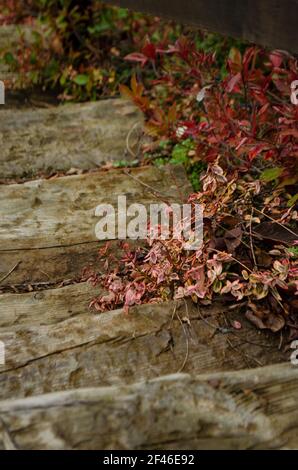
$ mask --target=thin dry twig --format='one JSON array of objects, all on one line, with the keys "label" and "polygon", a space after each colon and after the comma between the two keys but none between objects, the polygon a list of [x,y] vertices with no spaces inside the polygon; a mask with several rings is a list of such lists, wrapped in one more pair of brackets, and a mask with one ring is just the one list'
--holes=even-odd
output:
[{"label": "thin dry twig", "polygon": [[280,339],[278,348],[280,351],[282,346],[283,340],[283,334],[281,329],[280,334]]},{"label": "thin dry twig", "polygon": [[251,213],[251,214],[249,226],[250,242],[250,246],[253,259],[254,265],[257,269],[258,268],[256,259],[254,251],[253,243],[252,232],[252,221],[254,208],[252,206]]},{"label": "thin dry twig", "polygon": [[[239,338],[244,342],[248,344],[254,345],[260,347],[266,348],[268,349],[275,350],[275,348],[266,344],[255,342],[242,337],[240,332],[235,331],[234,328],[230,328],[228,332],[233,335],[239,339]],[[222,314],[225,320],[226,325],[230,325],[230,323],[227,318],[224,312]],[[243,302],[242,305],[242,306],[247,303],[245,302]],[[242,304],[239,304],[239,308],[241,305]]]},{"label": "thin dry twig", "polygon": [[[228,253],[228,254],[232,260],[233,260],[239,264],[244,268],[251,273],[253,273],[253,272],[249,267],[245,265],[234,257]],[[218,250],[214,248],[209,248],[209,251],[213,251],[220,254],[225,253],[222,251]]]},{"label": "thin dry twig", "polygon": [[[177,372],[179,373],[183,371],[188,359],[189,355],[189,340],[183,323],[179,315],[176,310],[176,315],[180,323],[183,330],[186,341],[186,352],[184,360],[182,365]],[[188,317],[188,308],[187,303],[184,298],[184,301],[187,312]]]},{"label": "thin dry twig", "polygon": [[130,139],[133,132],[139,124],[137,121],[131,128],[127,134],[126,139],[126,147],[129,154],[135,159],[137,156],[137,155],[132,149],[130,146]]},{"label": "thin dry twig", "polygon": [[18,261],[14,267],[2,278],[0,280],[0,284],[5,280],[17,269],[21,262],[22,261]]},{"label": "thin dry twig", "polygon": [[140,184],[148,189],[156,196],[160,195],[168,198],[171,197],[170,195],[162,192],[156,189],[144,182],[134,175],[132,175],[129,171],[123,170],[123,173],[130,177],[136,181]]},{"label": "thin dry twig", "polygon": [[178,305],[176,301],[174,304],[174,306],[170,322],[168,330],[169,329],[170,331],[175,315],[176,315],[177,307]]},{"label": "thin dry twig", "polygon": [[270,216],[259,210],[255,208],[254,209],[254,210],[263,215],[269,219],[273,222],[277,224],[287,231],[292,234],[296,237],[297,237],[297,233],[294,232],[290,229],[276,220]]},{"label": "thin dry twig", "polygon": [[224,334],[228,332],[227,329],[222,328],[219,326],[215,325],[211,323],[203,317],[203,316],[200,310],[199,306],[197,306],[197,310],[199,314],[200,318],[206,325],[211,327],[212,328],[216,331],[219,331]]},{"label": "thin dry twig", "polygon": [[240,352],[245,357],[251,360],[252,360],[258,365],[262,367],[263,365],[260,361],[246,353],[245,353],[239,349],[240,344],[234,345],[233,345],[229,339],[228,337],[227,340],[227,341],[230,347],[237,352]]}]

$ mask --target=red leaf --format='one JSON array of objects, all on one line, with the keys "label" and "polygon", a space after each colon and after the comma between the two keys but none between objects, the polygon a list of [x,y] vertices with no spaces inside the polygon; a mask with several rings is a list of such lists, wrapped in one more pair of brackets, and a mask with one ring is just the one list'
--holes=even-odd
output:
[{"label": "red leaf", "polygon": [[136,53],[127,54],[129,55],[125,56],[125,60],[127,60],[141,63],[142,68],[148,61],[148,57],[145,55],[141,53],[135,52]]},{"label": "red leaf", "polygon": [[265,150],[265,146],[261,144],[258,144],[260,145],[256,145],[253,149],[251,149],[248,154],[249,161],[253,161],[261,152]]},{"label": "red leaf", "polygon": [[156,59],[156,48],[154,44],[152,43],[147,43],[142,49],[142,54],[149,59],[153,61],[157,60]]},{"label": "red leaf", "polygon": [[242,324],[238,321],[235,320],[232,324],[233,328],[237,329],[238,330],[242,328]]}]

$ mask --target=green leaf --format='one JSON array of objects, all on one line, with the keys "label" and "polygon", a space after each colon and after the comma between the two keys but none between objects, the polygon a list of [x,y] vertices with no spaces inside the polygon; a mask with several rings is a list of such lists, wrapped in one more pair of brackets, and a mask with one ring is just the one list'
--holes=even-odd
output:
[{"label": "green leaf", "polygon": [[103,21],[99,24],[95,25],[94,27],[90,27],[88,28],[88,32],[92,35],[94,35],[99,34],[108,30],[111,29],[111,25]]},{"label": "green leaf", "polygon": [[30,64],[34,65],[34,63],[35,65],[37,61],[37,57],[35,52],[33,51],[32,50],[30,57]]},{"label": "green leaf", "polygon": [[298,247],[290,247],[286,249],[292,254],[294,258],[298,258]]},{"label": "green leaf", "polygon": [[166,139],[167,140],[161,140],[159,143],[159,147],[162,149],[166,149],[170,143],[170,140]]},{"label": "green leaf", "polygon": [[124,19],[128,17],[128,10],[125,8],[118,8],[117,11],[117,15],[119,19]]},{"label": "green leaf", "polygon": [[83,86],[87,84],[89,80],[89,76],[85,74],[80,74],[75,77],[74,78],[73,80],[77,85],[82,86]]},{"label": "green leaf", "polygon": [[12,53],[8,52],[4,54],[4,60],[6,64],[11,65],[17,62],[16,61],[16,60]]},{"label": "green leaf", "polygon": [[270,182],[277,179],[283,173],[284,169],[280,167],[276,167],[268,169],[267,169],[262,172],[260,176],[261,180],[265,181],[266,182]]},{"label": "green leaf", "polygon": [[160,157],[158,159],[157,157],[154,161],[154,165],[158,167],[164,166],[167,162],[166,158]]},{"label": "green leaf", "polygon": [[230,50],[229,54],[229,58],[231,59],[233,63],[240,65],[242,60],[241,53],[236,47],[232,47]]},{"label": "green leaf", "polygon": [[118,160],[113,163],[113,167],[117,168],[134,167],[138,166],[139,162],[139,160],[134,160],[129,162],[126,160]]},{"label": "green leaf", "polygon": [[173,149],[171,158],[170,163],[175,164],[184,164],[188,162],[189,161],[188,152],[194,148],[194,144],[192,140],[191,139],[187,139],[180,143],[176,144]]},{"label": "green leaf", "polygon": [[298,200],[298,193],[297,193],[289,199],[287,205],[288,207],[292,207]]}]

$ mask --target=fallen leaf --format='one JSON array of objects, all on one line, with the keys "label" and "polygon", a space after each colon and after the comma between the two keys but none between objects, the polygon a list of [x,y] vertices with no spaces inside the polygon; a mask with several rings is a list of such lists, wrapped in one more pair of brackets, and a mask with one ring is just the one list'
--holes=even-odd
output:
[{"label": "fallen leaf", "polygon": [[234,327],[236,330],[240,330],[242,328],[242,324],[238,321],[236,321],[236,320],[232,322],[233,329]]},{"label": "fallen leaf", "polygon": [[254,311],[248,310],[245,315],[248,320],[260,329],[262,330],[264,329],[268,329],[274,332],[280,331],[283,328],[285,324],[285,320],[281,315],[274,313],[264,311],[264,313],[262,317],[258,316]]}]

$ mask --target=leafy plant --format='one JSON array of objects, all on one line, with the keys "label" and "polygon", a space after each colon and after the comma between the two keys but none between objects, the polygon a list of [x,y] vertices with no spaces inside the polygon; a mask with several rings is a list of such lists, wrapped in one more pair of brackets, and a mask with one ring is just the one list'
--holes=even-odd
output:
[{"label": "leafy plant", "polygon": [[[131,89],[121,86],[122,95],[130,97],[145,114],[148,133],[156,139],[169,139],[174,143],[181,144],[191,138],[195,149],[192,160],[214,161],[222,155],[224,165],[237,166],[240,171],[254,171],[256,163],[264,170],[263,177],[275,179],[282,175],[284,179],[297,170],[297,130],[298,108],[290,103],[290,83],[298,77],[297,60],[288,54],[277,52],[268,53],[257,47],[247,47],[242,54],[237,48],[232,47],[227,56],[226,73],[221,73],[222,69],[214,53],[208,53],[196,46],[194,42],[182,36],[175,44],[165,48],[151,44],[150,61],[142,61],[142,66],[147,68],[152,61],[155,65],[157,78],[152,82],[148,93],[144,85],[133,79]],[[271,161],[278,165],[274,170],[268,169]],[[177,147],[177,152],[183,153],[182,147]],[[129,60],[138,59],[130,55]]]},{"label": "leafy plant", "polygon": [[253,46],[244,47],[240,50],[233,45],[226,53],[226,67],[215,53],[201,49],[195,41],[182,37],[167,47],[150,43],[138,53],[128,55],[127,60],[138,62],[138,67],[154,69],[156,77],[147,85],[133,76],[130,87],[121,86],[122,94],[131,99],[143,111],[146,121],[146,130],[152,141],[143,145],[147,160],[151,156],[158,165],[167,162],[183,164],[188,168],[197,168],[196,175],[203,172],[193,194],[189,198],[190,203],[200,203],[204,209],[204,240],[201,248],[195,252],[186,251],[184,240],[148,239],[147,247],[134,251],[125,246],[121,264],[111,270],[106,263],[107,271],[103,276],[91,275],[90,279],[95,285],[100,284],[106,292],[90,304],[99,311],[123,306],[127,310],[131,305],[148,302],[160,302],[171,299],[191,298],[195,302],[209,303],[219,295],[227,301],[245,301],[246,316],[258,327],[278,331],[287,324],[298,325],[296,313],[298,286],[298,270],[295,245],[297,236],[294,230],[298,215],[295,209],[297,174],[297,132],[298,108],[290,103],[290,82],[298,77],[296,58],[278,51],[269,52]]},{"label": "leafy plant", "polygon": [[227,175],[216,161],[210,165],[201,179],[202,190],[188,197],[191,204],[200,203],[204,208],[204,238],[201,248],[195,251],[187,251],[185,240],[172,237],[165,241],[159,237],[152,239],[148,238],[146,247],[131,251],[127,244],[123,244],[123,256],[120,262],[114,263],[112,253],[108,256],[109,249],[107,245],[101,252],[106,271],[104,275],[89,274],[89,278],[95,285],[100,284],[106,292],[93,300],[91,306],[100,311],[124,306],[126,310],[132,305],[149,302],[155,303],[172,299],[191,298],[195,303],[200,302],[209,303],[217,296],[221,295],[228,301],[247,301],[247,317],[261,328],[269,328],[273,331],[279,331],[293,315],[295,303],[294,297],[298,292],[298,267],[295,250],[287,248],[281,239],[277,245],[274,236],[268,247],[268,240],[264,243],[264,238],[259,236],[256,228],[273,215],[278,204],[280,213],[276,222],[289,225],[298,218],[297,211],[287,209],[285,198],[279,198],[277,203],[277,192],[264,199],[264,188],[259,181],[251,181],[238,177],[238,171]]},{"label": "leafy plant", "polygon": [[131,71],[128,65],[122,58],[128,54],[149,35],[157,41],[164,37],[177,36],[180,27],[168,23],[164,34],[162,27],[163,23],[157,19],[130,12],[125,9],[108,6],[96,0],[89,0],[83,3],[77,0],[27,0],[26,7],[22,10],[18,2],[11,0],[4,0],[6,5],[2,18],[2,23],[29,23],[34,31],[33,36],[35,41],[28,43],[22,36],[16,50],[3,51],[0,58],[14,68],[19,74],[19,81],[15,86],[20,87],[35,85],[39,85],[45,88],[54,89],[60,96],[61,100],[67,101],[71,100],[76,101],[95,100],[102,96],[109,96],[117,94],[119,83],[125,83],[131,77]]},{"label": "leafy plant", "polygon": [[[186,251],[184,239],[148,239],[146,246],[133,251],[124,242],[122,260],[116,263],[107,246],[101,250],[105,274],[86,273],[86,277],[106,291],[92,301],[91,306],[100,311],[142,303],[191,298],[193,302],[211,303],[218,295],[227,301],[242,301],[247,317],[258,327],[278,331],[287,324],[293,337],[297,336],[298,327],[297,308],[298,277],[297,256],[297,207],[298,107],[290,103],[290,83],[298,79],[297,58],[280,51],[271,51],[200,31],[191,31],[173,23],[164,23],[157,19],[106,6],[94,0],[82,3],[74,0],[26,0],[23,11],[15,0],[5,0],[5,7],[0,16],[0,23],[29,23],[35,27],[34,44],[29,46],[23,37],[16,51],[4,50],[1,59],[20,72],[20,76],[29,83],[57,89],[62,100],[82,101],[117,94],[119,87],[123,96],[132,100],[144,113],[147,137],[143,146],[144,162],[183,164],[195,191],[188,199],[191,204],[202,204],[204,211],[204,237],[202,247],[194,252]],[[126,162],[118,161],[115,166],[127,166]]]}]

